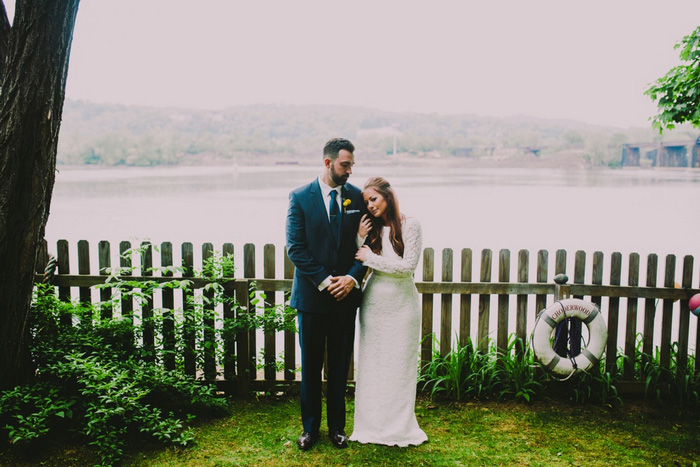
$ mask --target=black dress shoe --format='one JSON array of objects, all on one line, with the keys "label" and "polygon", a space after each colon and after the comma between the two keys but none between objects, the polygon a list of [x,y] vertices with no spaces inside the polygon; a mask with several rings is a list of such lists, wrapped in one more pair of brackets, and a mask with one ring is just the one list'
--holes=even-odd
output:
[{"label": "black dress shoe", "polygon": [[348,445],[348,438],[342,430],[338,431],[333,431],[329,433],[329,438],[331,442],[335,447],[340,448],[346,448]]},{"label": "black dress shoe", "polygon": [[297,441],[297,445],[301,450],[306,451],[310,449],[318,442],[319,438],[319,434],[317,433],[303,432],[299,437]]}]

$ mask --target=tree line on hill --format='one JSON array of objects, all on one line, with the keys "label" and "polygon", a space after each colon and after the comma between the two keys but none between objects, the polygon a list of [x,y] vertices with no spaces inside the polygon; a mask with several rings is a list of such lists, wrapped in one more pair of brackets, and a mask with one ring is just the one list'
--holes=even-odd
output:
[{"label": "tree line on hill", "polygon": [[507,165],[507,159],[515,155],[540,159],[553,159],[571,154],[592,166],[618,166],[620,161],[622,144],[629,142],[673,141],[696,139],[699,132],[688,125],[661,134],[651,128],[620,128],[592,125],[574,121],[552,120],[523,116],[497,118],[465,114],[451,115],[400,113],[346,106],[249,105],[219,110],[195,110],[117,105],[66,100],[58,147],[58,164],[75,165],[136,166],[237,163],[317,162],[323,144],[329,137],[342,136],[353,141],[362,154],[379,157],[397,154],[418,158],[464,158],[486,160],[498,157]]}]

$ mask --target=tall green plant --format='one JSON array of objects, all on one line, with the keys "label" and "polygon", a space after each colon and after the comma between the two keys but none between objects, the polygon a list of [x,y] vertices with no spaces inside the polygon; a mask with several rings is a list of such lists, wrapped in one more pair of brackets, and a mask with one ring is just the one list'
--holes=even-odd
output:
[{"label": "tall green plant", "polygon": [[432,360],[423,366],[421,380],[422,390],[427,391],[430,397],[444,397],[460,400],[471,398],[489,398],[521,400],[527,402],[544,396],[566,397],[575,402],[581,403],[594,402],[610,407],[618,405],[622,402],[618,391],[623,359],[622,355],[613,369],[606,370],[604,362],[589,372],[580,372],[563,381],[551,377],[535,359],[531,347],[516,336],[510,335],[506,349],[500,349],[491,342],[485,352],[478,352],[470,339],[465,347],[453,348],[447,355],[439,355],[439,345],[435,344]]},{"label": "tall green plant", "polygon": [[498,381],[498,372],[495,355],[491,353],[478,353],[470,338],[465,346],[454,348],[443,357],[439,352],[439,342],[433,337],[434,347],[432,360],[423,368],[421,380],[423,390],[429,390],[430,397],[441,396],[461,400],[469,396],[476,397],[486,396],[493,393]]},{"label": "tall green plant", "polygon": [[[543,390],[544,373],[540,371],[540,366],[535,361],[533,351],[523,340],[512,333],[508,341],[508,346],[503,353],[497,351],[499,368],[499,398],[512,398],[528,402],[533,398],[541,394]],[[523,354],[518,353],[518,349],[524,349]]]},{"label": "tall green plant", "polygon": [[660,352],[657,346],[653,355],[648,355],[642,360],[641,372],[644,376],[645,397],[653,399],[658,405],[665,405],[683,408],[700,408],[700,374],[696,369],[696,360],[693,354],[687,356],[685,365],[679,364],[678,343],[672,343],[670,357],[670,364],[667,368],[660,364]]}]

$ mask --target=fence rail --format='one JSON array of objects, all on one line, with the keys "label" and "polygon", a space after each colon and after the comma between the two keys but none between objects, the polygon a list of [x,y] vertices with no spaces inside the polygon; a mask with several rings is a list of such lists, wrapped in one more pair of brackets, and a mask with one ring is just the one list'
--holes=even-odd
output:
[{"label": "fence rail", "polygon": [[[539,250],[531,264],[529,251],[520,249],[514,262],[509,250],[500,250],[495,261],[491,250],[482,250],[478,265],[474,264],[472,251],[467,248],[460,250],[457,265],[453,249],[442,249],[439,268],[432,248],[425,248],[416,277],[422,305],[422,338],[419,355],[423,362],[431,361],[435,349],[443,356],[456,346],[472,341],[483,351],[491,344],[505,350],[512,334],[526,341],[533,328],[537,313],[556,299],[570,296],[590,300],[600,307],[608,327],[606,365],[614,365],[620,353],[626,356],[622,378],[629,383],[636,383],[632,365],[640,352],[638,342],[641,338],[641,354],[650,355],[658,348],[661,366],[670,366],[672,346],[677,345],[678,365],[686,365],[691,348],[698,363],[700,335],[697,319],[689,313],[688,299],[700,290],[692,287],[694,262],[693,256],[685,256],[681,266],[674,255],[665,256],[665,267],[660,272],[658,254],[649,254],[644,263],[636,252],[628,255],[626,271],[621,253],[611,253],[606,271],[604,253],[595,251],[589,264],[586,252],[576,251],[571,265],[566,250],[557,250],[551,259],[548,250]],[[241,255],[235,254],[233,245],[227,242],[219,251],[225,255],[232,255],[242,275],[236,274],[222,285],[226,296],[235,298],[243,307],[236,311],[226,304],[219,310],[206,308],[199,323],[177,334],[175,323],[195,319],[186,299],[196,293],[207,294],[206,286],[211,280],[195,276],[195,250],[192,243],[182,243],[177,261],[171,243],[165,242],[157,246],[145,241],[133,247],[130,242],[120,242],[118,253],[113,254],[109,242],[98,242],[97,251],[91,251],[87,241],[81,240],[73,252],[65,239],[56,244],[56,271],[52,282],[62,300],[76,299],[82,302],[106,302],[115,292],[105,287],[95,293],[95,286],[104,284],[112,264],[122,268],[134,268],[131,273],[119,277],[138,282],[187,279],[198,292],[163,289],[139,303],[123,298],[116,307],[102,307],[101,317],[131,316],[143,322],[142,333],[137,338],[145,348],[163,356],[153,361],[174,370],[178,358],[187,374],[217,382],[224,391],[246,394],[250,391],[297,384],[298,351],[295,333],[288,331],[277,333],[258,330],[231,335],[215,332],[241,313],[265,313],[251,298],[251,287],[264,294],[269,305],[284,304],[291,287],[294,268],[283,249],[279,253],[273,244],[265,244],[260,258],[254,244],[244,244]],[[215,254],[213,245],[205,242],[197,253],[202,265]],[[572,283],[554,283],[554,276],[571,275]],[[176,275],[167,268],[179,263],[185,269]],[[72,274],[70,264],[77,257],[78,274]],[[97,275],[91,270],[91,259],[98,258]],[[216,347],[223,349],[223,357],[217,360]],[[154,269],[154,257],[159,257],[159,264]],[[157,329],[153,322],[163,323]],[[184,349],[179,356],[176,348]]]}]

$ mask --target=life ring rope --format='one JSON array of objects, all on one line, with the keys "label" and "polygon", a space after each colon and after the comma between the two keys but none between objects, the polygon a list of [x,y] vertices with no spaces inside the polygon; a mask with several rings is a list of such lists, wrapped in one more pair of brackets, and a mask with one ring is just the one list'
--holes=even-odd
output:
[{"label": "life ring rope", "polygon": [[[531,343],[535,356],[545,369],[557,379],[563,376],[565,381],[578,372],[588,370],[599,363],[607,342],[607,329],[601,312],[595,304],[579,299],[563,299],[554,303],[539,313],[531,338]],[[579,319],[588,328],[589,338],[577,355],[561,356],[552,348],[551,341],[552,334],[560,322],[571,318]]]},{"label": "life ring rope", "polygon": [[[549,373],[553,373],[553,372],[561,360],[561,358],[556,352],[554,358],[544,367]],[[573,370],[568,376],[562,379],[554,377],[561,381],[565,381],[572,377],[579,369],[575,358],[570,355],[569,358],[572,364]],[[545,323],[549,325],[553,329],[557,328],[558,323],[547,314],[541,313]],[[565,307],[560,300],[554,303],[560,305],[564,316],[563,322],[567,322],[568,318]],[[569,332],[569,345],[571,348],[571,335]],[[555,342],[558,338],[558,335],[555,340]]]},{"label": "life ring rope", "polygon": [[[573,370],[571,374],[573,375],[578,369],[578,364],[576,360],[572,354],[572,346],[573,348],[572,342],[573,338],[572,336],[572,332],[568,332],[569,350],[567,353],[569,354],[569,359],[572,364]],[[566,309],[561,301],[555,302],[560,305],[562,309],[563,315],[564,313],[564,318],[563,322],[569,324],[569,319],[566,313]]]}]

